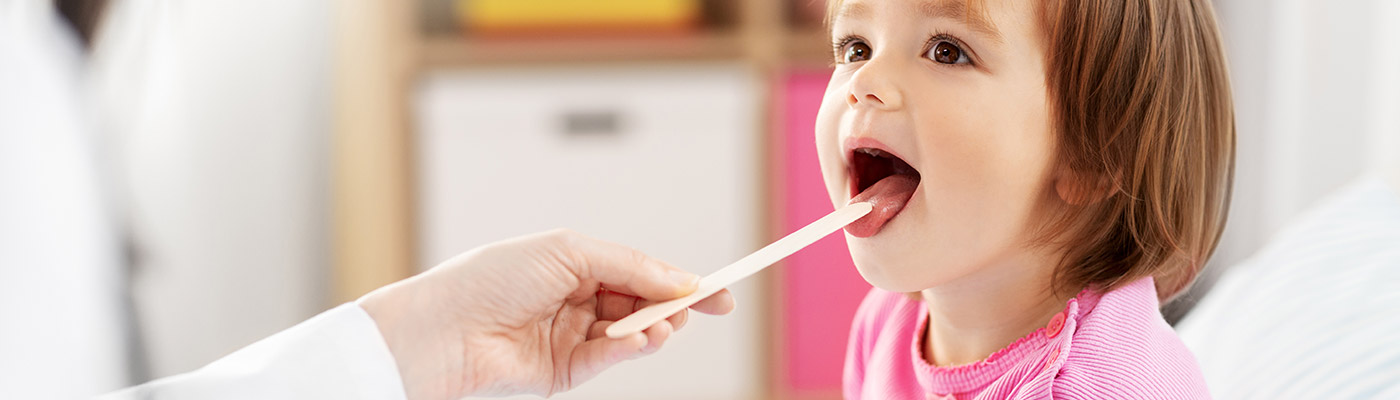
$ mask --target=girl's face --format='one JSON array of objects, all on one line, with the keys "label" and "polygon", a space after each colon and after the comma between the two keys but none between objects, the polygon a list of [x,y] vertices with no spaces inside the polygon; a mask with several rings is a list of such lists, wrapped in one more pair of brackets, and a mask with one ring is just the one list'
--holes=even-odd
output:
[{"label": "girl's face", "polygon": [[837,63],[817,118],[816,141],[826,186],[834,204],[841,206],[863,192],[882,210],[847,228],[847,240],[856,265],[867,281],[885,290],[911,292],[937,286],[998,265],[1014,268],[1026,262],[1031,236],[1046,207],[1059,200],[1054,189],[1056,145],[1050,125],[1044,62],[1044,46],[1032,3],[1014,0],[986,0],[983,9],[970,9],[964,0],[846,0],[834,17],[832,27]]}]

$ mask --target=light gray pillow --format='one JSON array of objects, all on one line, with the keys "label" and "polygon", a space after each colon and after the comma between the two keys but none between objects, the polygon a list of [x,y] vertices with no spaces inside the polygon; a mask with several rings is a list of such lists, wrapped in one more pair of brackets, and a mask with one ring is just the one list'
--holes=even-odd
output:
[{"label": "light gray pillow", "polygon": [[1378,178],[1367,176],[1342,188],[1293,223],[1250,259],[1226,271],[1212,290],[1177,327],[1180,336],[1198,358],[1214,397],[1226,399],[1339,399],[1372,398],[1400,399],[1400,196]]}]

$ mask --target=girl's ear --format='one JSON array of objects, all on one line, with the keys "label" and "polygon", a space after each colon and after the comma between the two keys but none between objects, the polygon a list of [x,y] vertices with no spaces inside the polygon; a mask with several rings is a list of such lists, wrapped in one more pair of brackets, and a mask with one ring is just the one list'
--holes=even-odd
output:
[{"label": "girl's ear", "polygon": [[1068,204],[1080,206],[1093,204],[1108,198],[1117,192],[1115,179],[1111,178],[1105,173],[1077,173],[1066,167],[1061,169],[1055,180],[1055,189],[1060,198]]}]

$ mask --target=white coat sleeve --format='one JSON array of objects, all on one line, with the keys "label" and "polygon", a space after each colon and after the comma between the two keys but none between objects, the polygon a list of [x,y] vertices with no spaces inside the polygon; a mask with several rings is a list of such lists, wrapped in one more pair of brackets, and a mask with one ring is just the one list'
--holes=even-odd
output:
[{"label": "white coat sleeve", "polygon": [[99,400],[155,399],[348,399],[403,400],[405,393],[396,364],[374,321],[362,308],[352,302],[322,313],[302,323],[239,350],[196,371],[161,379],[101,396]]}]

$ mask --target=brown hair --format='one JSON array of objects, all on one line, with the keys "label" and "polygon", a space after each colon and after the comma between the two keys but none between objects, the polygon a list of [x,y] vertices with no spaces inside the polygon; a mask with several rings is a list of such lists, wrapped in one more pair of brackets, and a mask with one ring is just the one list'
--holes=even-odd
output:
[{"label": "brown hair", "polygon": [[[1154,276],[1160,301],[1167,301],[1190,285],[1215,249],[1226,221],[1233,177],[1235,134],[1233,109],[1221,39],[1210,0],[1055,0],[1042,3],[1041,24],[1047,50],[1046,77],[1052,122],[1060,151],[1057,162],[1095,198],[1079,204],[1068,204],[1055,212],[1040,232],[1041,242],[1064,253],[1053,279],[1058,289],[1075,289],[1093,285],[1107,291],[1143,277]],[[840,6],[840,0],[829,3],[828,24]]]},{"label": "brown hair", "polygon": [[58,0],[53,3],[56,10],[69,24],[76,32],[78,37],[82,42],[84,46],[91,46],[107,5],[107,0]]}]

